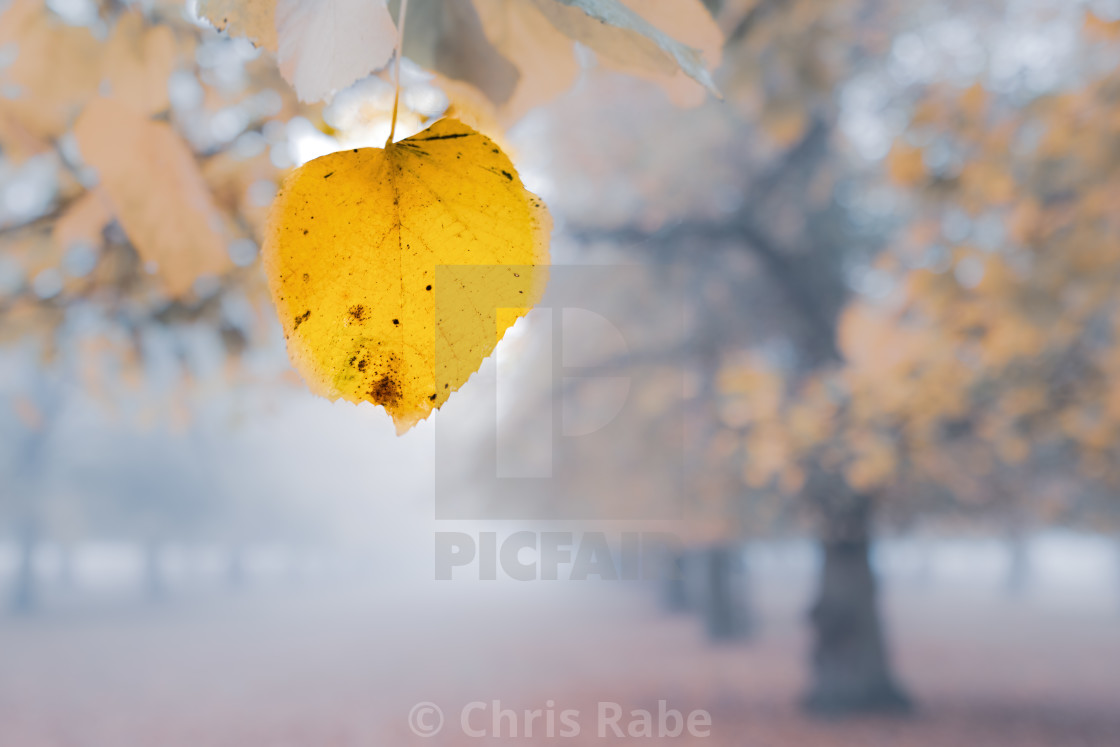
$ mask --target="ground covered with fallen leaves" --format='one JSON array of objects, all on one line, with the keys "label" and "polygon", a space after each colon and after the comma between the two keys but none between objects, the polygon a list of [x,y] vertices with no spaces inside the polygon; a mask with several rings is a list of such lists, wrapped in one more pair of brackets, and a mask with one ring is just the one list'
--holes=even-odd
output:
[{"label": "ground covered with fallen leaves", "polygon": [[[652,588],[616,584],[305,582],[296,585],[180,595],[154,607],[116,598],[57,605],[36,618],[0,621],[0,747],[336,747],[413,744],[694,744],[750,747],[885,746],[961,747],[1110,746],[1120,743],[1120,597],[1016,595],[933,586],[888,588],[887,605],[898,669],[921,707],[911,718],[867,718],[838,721],[806,720],[793,705],[804,683],[807,639],[799,620],[810,591],[807,581],[769,580],[756,584],[758,632],[748,644],[709,645],[696,619],[660,611]],[[515,711],[547,707],[578,709],[584,729],[578,738],[469,739],[459,728],[459,712],[466,703],[497,701]],[[660,699],[681,710],[704,708],[712,713],[712,736],[702,739],[598,739],[593,726],[596,703],[602,699],[655,712]],[[408,729],[408,711],[419,701],[432,701],[445,712],[444,731],[432,738],[419,738]]]}]

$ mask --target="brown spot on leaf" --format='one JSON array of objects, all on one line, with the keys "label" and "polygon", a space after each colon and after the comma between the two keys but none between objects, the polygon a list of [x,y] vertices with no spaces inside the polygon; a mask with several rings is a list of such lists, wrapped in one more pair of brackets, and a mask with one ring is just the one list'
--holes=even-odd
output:
[{"label": "brown spot on leaf", "polygon": [[349,316],[356,321],[360,322],[364,321],[366,311],[364,305],[358,304],[350,307],[348,311]]},{"label": "brown spot on leaf", "polygon": [[375,403],[387,406],[394,406],[399,403],[401,396],[401,389],[398,381],[390,376],[386,375],[374,382],[370,392],[370,396]]}]

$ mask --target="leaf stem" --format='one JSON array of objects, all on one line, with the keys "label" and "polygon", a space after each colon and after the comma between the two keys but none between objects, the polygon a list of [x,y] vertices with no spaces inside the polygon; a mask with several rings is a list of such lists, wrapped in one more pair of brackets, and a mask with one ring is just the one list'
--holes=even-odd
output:
[{"label": "leaf stem", "polygon": [[395,92],[391,120],[391,129],[386,143],[386,147],[393,143],[397,121],[401,84],[401,67],[403,47],[404,31],[408,0],[401,0],[397,22],[398,33],[395,54]]}]

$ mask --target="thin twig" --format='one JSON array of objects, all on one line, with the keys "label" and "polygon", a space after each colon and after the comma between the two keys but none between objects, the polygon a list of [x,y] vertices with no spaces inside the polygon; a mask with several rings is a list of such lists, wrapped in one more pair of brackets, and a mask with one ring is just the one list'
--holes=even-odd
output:
[{"label": "thin twig", "polygon": [[401,69],[403,48],[404,32],[408,0],[401,0],[397,25],[398,34],[395,53],[395,92],[391,120],[391,129],[386,143],[386,147],[393,143],[397,119],[401,85]]}]

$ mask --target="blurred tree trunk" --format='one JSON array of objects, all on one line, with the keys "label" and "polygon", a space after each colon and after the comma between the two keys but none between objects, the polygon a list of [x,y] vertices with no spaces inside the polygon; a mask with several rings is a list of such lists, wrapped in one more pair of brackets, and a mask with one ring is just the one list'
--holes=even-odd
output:
[{"label": "blurred tree trunk", "polygon": [[662,590],[664,607],[670,612],[686,612],[690,610],[690,598],[687,580],[687,557],[684,550],[672,549],[667,549],[665,555],[663,586]]},{"label": "blurred tree trunk", "polygon": [[162,543],[157,540],[148,540],[144,546],[143,591],[146,599],[151,602],[161,602],[167,597],[167,587],[162,558]]},{"label": "blurred tree trunk", "polygon": [[934,542],[928,537],[920,535],[915,538],[916,566],[912,584],[917,587],[927,588],[933,584]]},{"label": "blurred tree trunk", "polygon": [[1010,595],[1018,596],[1026,591],[1030,582],[1031,568],[1028,537],[1021,529],[1012,529],[1007,538],[1006,543],[1008,558],[1008,562],[1004,585],[1006,592]]},{"label": "blurred tree trunk", "polygon": [[749,611],[747,583],[742,547],[736,544],[723,544],[710,547],[705,553],[705,590],[703,610],[708,638],[717,641],[739,640],[748,637],[751,631],[751,617]]},{"label": "blurred tree trunk", "polygon": [[231,547],[228,557],[226,569],[226,582],[229,587],[235,589],[243,589],[247,583],[245,563],[245,554],[244,547],[239,543]]},{"label": "blurred tree trunk", "polygon": [[812,686],[803,701],[804,708],[813,713],[831,715],[864,712],[902,712],[911,709],[911,702],[892,675],[877,599],[877,583],[869,561],[870,500],[859,496],[853,504],[827,515],[822,539],[823,555],[818,596],[810,612],[814,640],[812,658]]},{"label": "blurred tree trunk", "polygon": [[57,578],[59,588],[67,592],[76,591],[78,586],[76,566],[76,550],[73,542],[63,542],[59,549],[59,564]]},{"label": "blurred tree trunk", "polygon": [[14,488],[16,499],[14,518],[18,556],[16,572],[10,602],[12,612],[18,614],[29,614],[35,611],[39,603],[38,582],[34,560],[44,529],[42,520],[43,479],[44,475],[43,458],[47,435],[45,427],[41,427],[29,435],[24,444],[17,470]]},{"label": "blurred tree trunk", "polygon": [[1115,573],[1116,589],[1119,594],[1120,592],[1120,536],[1115,539],[1116,562],[1115,567]]},{"label": "blurred tree trunk", "polygon": [[34,560],[39,543],[47,529],[45,522],[46,513],[42,503],[46,495],[44,482],[46,474],[45,460],[49,437],[53,426],[57,421],[63,402],[61,379],[57,374],[48,373],[34,379],[30,394],[33,407],[37,410],[40,422],[28,424],[29,433],[22,443],[17,458],[15,473],[7,487],[16,495],[13,516],[19,556],[10,600],[10,609],[17,614],[28,614],[35,611],[39,603],[39,589]]},{"label": "blurred tree trunk", "polygon": [[39,535],[38,523],[32,516],[26,515],[19,520],[17,529],[18,559],[10,601],[10,610],[16,614],[29,614],[37,608],[38,600],[35,566],[34,561]]}]

